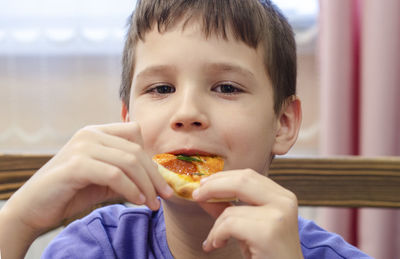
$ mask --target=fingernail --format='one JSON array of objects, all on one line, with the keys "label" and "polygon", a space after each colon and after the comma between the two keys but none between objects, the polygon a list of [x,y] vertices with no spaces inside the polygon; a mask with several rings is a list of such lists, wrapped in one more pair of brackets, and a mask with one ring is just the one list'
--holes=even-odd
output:
[{"label": "fingernail", "polygon": [[168,196],[167,197],[171,196],[174,192],[174,191],[169,185],[165,185],[167,186],[164,188],[164,195]]},{"label": "fingernail", "polygon": [[200,184],[204,184],[208,179],[208,177],[205,177],[200,179]]},{"label": "fingernail", "polygon": [[195,189],[192,193],[192,195],[193,199],[197,199],[199,195],[199,189]]},{"label": "fingernail", "polygon": [[207,244],[207,240],[204,240],[202,244],[202,247],[205,248],[206,248]]},{"label": "fingernail", "polygon": [[154,210],[158,209],[160,204],[159,205],[159,200],[157,199],[155,199],[150,202],[151,209],[155,209]]},{"label": "fingernail", "polygon": [[139,200],[137,201],[141,204],[144,204],[146,200],[146,197],[142,194],[139,195]]}]

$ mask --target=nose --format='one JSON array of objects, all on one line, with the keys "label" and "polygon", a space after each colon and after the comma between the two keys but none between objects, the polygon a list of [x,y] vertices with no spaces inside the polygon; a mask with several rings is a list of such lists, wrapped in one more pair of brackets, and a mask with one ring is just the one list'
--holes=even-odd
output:
[{"label": "nose", "polygon": [[209,118],[206,113],[207,105],[203,102],[199,96],[195,96],[194,94],[189,93],[176,100],[177,102],[176,109],[173,114],[171,118],[170,124],[172,129],[177,130],[187,131],[194,130],[203,130],[209,127]]}]

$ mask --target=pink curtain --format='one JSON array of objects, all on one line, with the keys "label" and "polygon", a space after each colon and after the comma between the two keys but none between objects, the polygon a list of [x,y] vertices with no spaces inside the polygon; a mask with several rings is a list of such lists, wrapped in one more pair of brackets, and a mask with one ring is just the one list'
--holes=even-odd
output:
[{"label": "pink curtain", "polygon": [[[400,108],[396,104],[400,102],[400,0],[377,1],[373,0],[321,0],[319,52],[321,87],[321,155],[350,155],[382,156],[387,155],[396,156],[400,155]],[[318,213],[318,220],[323,227],[340,234],[350,242],[356,245],[375,258],[400,258],[400,211],[379,209],[362,209],[358,210],[340,209],[320,209]]]},{"label": "pink curtain", "polygon": [[[400,110],[399,106],[400,96],[400,0],[388,0],[384,1],[368,0],[363,3],[363,21],[361,42],[362,42],[361,108],[360,139],[360,154],[367,156],[382,156],[400,155]],[[377,258],[400,258],[400,210],[396,211],[392,210],[361,209],[359,220],[359,235],[360,247]]]},{"label": "pink curtain", "polygon": [[[320,39],[319,43],[320,53],[321,93],[321,137],[320,150],[322,155],[354,155],[358,153],[358,115],[359,55],[358,42],[359,28],[357,3],[349,0],[323,0],[320,5],[321,9],[320,16]],[[355,217],[356,211],[345,209],[320,209],[318,212],[318,222],[324,227],[329,230],[340,234],[348,241],[354,244],[357,243],[353,221]]]}]

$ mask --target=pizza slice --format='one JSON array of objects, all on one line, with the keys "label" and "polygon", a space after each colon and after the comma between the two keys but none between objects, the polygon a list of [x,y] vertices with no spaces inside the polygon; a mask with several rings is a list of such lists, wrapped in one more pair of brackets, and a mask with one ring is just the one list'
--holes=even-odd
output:
[{"label": "pizza slice", "polygon": [[188,200],[192,200],[192,192],[200,186],[200,180],[205,177],[223,170],[224,165],[224,161],[221,157],[215,156],[202,156],[198,155],[192,156],[180,155],[176,155],[164,153],[153,156],[153,160],[158,164],[158,170],[167,182],[174,190],[177,196]]}]

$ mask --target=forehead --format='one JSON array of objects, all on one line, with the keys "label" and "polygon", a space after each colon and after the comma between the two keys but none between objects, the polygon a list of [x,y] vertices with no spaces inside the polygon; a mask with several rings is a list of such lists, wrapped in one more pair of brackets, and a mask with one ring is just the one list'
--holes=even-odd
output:
[{"label": "forehead", "polygon": [[137,44],[135,58],[135,74],[139,73],[143,65],[147,66],[151,64],[159,68],[172,63],[186,63],[190,61],[194,63],[199,61],[209,64],[208,68],[217,68],[216,64],[222,64],[217,67],[223,70],[231,70],[233,66],[228,64],[231,64],[238,68],[236,71],[246,73],[247,70],[251,73],[266,73],[264,61],[264,50],[261,45],[256,48],[252,48],[242,41],[235,38],[231,30],[226,29],[226,37],[216,34],[206,35],[203,30],[201,21],[198,19],[191,19],[190,21],[184,20],[165,31],[160,32],[155,25],[152,30],[145,34],[143,40],[139,40]]}]

